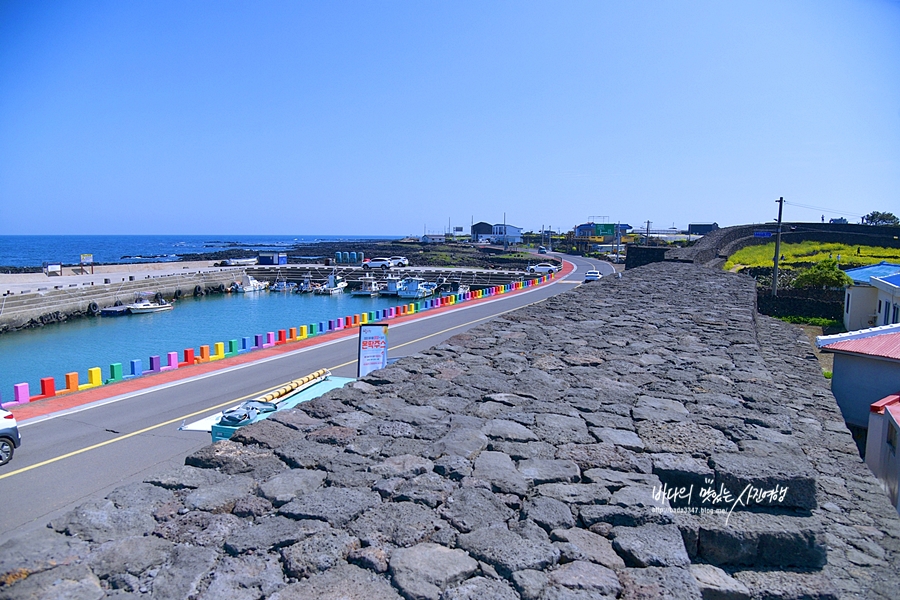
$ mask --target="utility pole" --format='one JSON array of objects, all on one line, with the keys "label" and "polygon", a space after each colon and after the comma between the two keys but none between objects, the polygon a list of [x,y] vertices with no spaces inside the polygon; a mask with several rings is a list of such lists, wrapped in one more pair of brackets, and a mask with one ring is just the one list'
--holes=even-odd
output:
[{"label": "utility pole", "polygon": [[646,232],[644,245],[649,245],[649,241],[650,229],[651,222],[649,220],[645,222],[646,226]]},{"label": "utility pole", "polygon": [[781,196],[776,202],[779,204],[777,224],[774,264],[772,286],[772,296],[777,298],[777,292],[779,268],[780,251],[782,228],[782,213],[784,200]]}]

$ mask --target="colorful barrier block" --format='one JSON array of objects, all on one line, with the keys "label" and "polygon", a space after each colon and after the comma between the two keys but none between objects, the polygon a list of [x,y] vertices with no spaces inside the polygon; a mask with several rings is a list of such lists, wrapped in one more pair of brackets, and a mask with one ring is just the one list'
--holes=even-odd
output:
[{"label": "colorful barrier block", "polygon": [[159,355],[153,355],[155,356],[150,356],[149,361],[150,366],[148,370],[149,373],[156,373],[161,372],[161,359]]},{"label": "colorful barrier block", "polygon": [[283,329],[277,331],[277,338],[275,342],[276,345],[282,345],[288,342],[287,335],[287,331]]},{"label": "colorful barrier block", "polygon": [[296,339],[300,340],[305,339],[310,335],[309,332],[309,327],[305,325],[299,327],[299,334]]},{"label": "colorful barrier block", "polygon": [[177,352],[168,352],[167,355],[167,365],[161,367],[161,371],[165,372],[177,369],[179,366],[178,356]]},{"label": "colorful barrier block", "polygon": [[225,352],[225,346],[224,342],[216,342],[214,345],[214,352],[209,358],[210,361],[222,360],[226,357]]},{"label": "colorful barrier block", "polygon": [[206,363],[210,361],[210,349],[209,345],[200,345],[200,357],[195,359],[195,363]]},{"label": "colorful barrier block", "polygon": [[55,381],[52,377],[40,378],[41,394],[30,398],[29,401],[34,401],[41,400],[56,396]]},{"label": "colorful barrier block", "polygon": [[264,348],[268,348],[276,346],[275,339],[275,332],[267,332],[265,336],[265,341],[262,346]]},{"label": "colorful barrier block", "polygon": [[108,384],[117,382],[122,381],[123,377],[123,371],[121,363],[111,363],[109,369],[109,377],[105,383]]},{"label": "colorful barrier block", "polygon": [[84,390],[93,388],[98,387],[102,385],[102,377],[101,370],[99,367],[96,367],[88,369],[88,383],[80,385],[78,388],[80,390]]},{"label": "colorful barrier block", "polygon": [[182,367],[195,364],[195,352],[193,348],[189,348],[183,350],[183,362],[179,363],[179,367]]},{"label": "colorful barrier block", "polygon": [[253,350],[253,343],[251,337],[246,336],[241,339],[241,348],[239,352],[244,353]]},{"label": "colorful barrier block", "polygon": [[300,339],[298,335],[298,328],[294,327],[289,329],[288,341],[296,341]]},{"label": "colorful barrier block", "polygon": [[228,340],[228,349],[226,352],[226,357],[236,356],[240,351],[240,347],[239,340],[235,339]]},{"label": "colorful barrier block", "polygon": [[252,350],[257,350],[262,348],[265,342],[263,334],[256,334],[254,337],[255,342]]},{"label": "colorful barrier block", "polygon": [[14,402],[22,404],[30,402],[30,398],[29,383],[20,383],[14,385]]}]

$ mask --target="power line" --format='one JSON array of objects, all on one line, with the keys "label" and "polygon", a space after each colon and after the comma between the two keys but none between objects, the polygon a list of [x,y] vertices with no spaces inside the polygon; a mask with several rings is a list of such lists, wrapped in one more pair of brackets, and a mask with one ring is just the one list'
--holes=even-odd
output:
[{"label": "power line", "polygon": [[841,211],[836,211],[826,208],[792,202],[784,201],[784,205],[785,204],[792,206],[814,210],[819,211],[830,214],[835,214],[844,215],[856,218],[861,218],[866,215],[861,215],[849,213]]}]

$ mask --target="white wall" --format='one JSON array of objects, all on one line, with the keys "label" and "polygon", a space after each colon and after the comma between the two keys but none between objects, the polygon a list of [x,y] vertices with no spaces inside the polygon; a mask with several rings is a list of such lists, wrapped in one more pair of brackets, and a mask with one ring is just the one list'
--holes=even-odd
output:
[{"label": "white wall", "polygon": [[866,463],[888,493],[892,504],[900,513],[900,460],[897,453],[897,446],[892,447],[887,441],[888,432],[890,426],[900,431],[900,425],[889,410],[884,410],[881,414],[870,412],[868,434],[866,450]]},{"label": "white wall", "polygon": [[845,292],[845,301],[843,319],[845,328],[849,331],[869,328],[879,325],[877,311],[877,303],[879,291],[875,288],[867,285],[848,286]]}]

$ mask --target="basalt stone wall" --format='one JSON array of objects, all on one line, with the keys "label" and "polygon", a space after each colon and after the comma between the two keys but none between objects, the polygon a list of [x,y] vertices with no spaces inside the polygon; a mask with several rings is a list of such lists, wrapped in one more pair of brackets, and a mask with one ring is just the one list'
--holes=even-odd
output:
[{"label": "basalt stone wall", "polygon": [[0,598],[354,598],[379,599],[808,598],[895,598],[900,575],[900,519],[859,456],[801,330],[755,313],[755,284],[748,277],[662,262],[586,285],[534,306],[510,313],[293,410],[281,413],[187,458],[185,466],[119,489],[54,521],[46,533],[0,547]]}]

